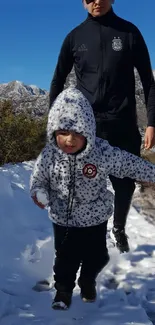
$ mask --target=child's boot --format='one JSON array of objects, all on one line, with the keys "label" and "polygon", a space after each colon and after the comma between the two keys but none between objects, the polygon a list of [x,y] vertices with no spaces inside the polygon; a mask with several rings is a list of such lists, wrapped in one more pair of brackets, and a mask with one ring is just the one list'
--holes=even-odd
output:
[{"label": "child's boot", "polygon": [[93,282],[82,281],[82,283],[80,279],[78,280],[78,284],[81,290],[81,297],[84,302],[88,302],[90,303],[95,301],[96,299],[97,294],[96,291],[96,283],[95,281]]},{"label": "child's boot", "polygon": [[55,297],[52,304],[52,308],[56,310],[65,310],[69,308],[71,304],[72,296],[72,292],[68,292],[57,290],[56,293]]}]

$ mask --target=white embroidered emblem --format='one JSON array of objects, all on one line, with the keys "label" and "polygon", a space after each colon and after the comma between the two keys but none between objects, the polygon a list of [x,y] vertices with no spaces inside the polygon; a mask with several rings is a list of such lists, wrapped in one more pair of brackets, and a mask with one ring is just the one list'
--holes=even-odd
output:
[{"label": "white embroidered emblem", "polygon": [[117,51],[121,51],[123,47],[123,44],[121,39],[119,38],[121,37],[114,37],[114,39],[112,41],[112,46],[113,50]]}]

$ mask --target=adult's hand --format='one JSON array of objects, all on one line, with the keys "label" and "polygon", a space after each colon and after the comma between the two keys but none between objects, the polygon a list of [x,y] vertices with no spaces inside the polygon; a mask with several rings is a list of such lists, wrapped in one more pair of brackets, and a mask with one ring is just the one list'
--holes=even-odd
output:
[{"label": "adult's hand", "polygon": [[145,135],[144,143],[145,149],[149,149],[153,147],[155,144],[155,127],[149,126],[148,126],[146,130]]},{"label": "adult's hand", "polygon": [[43,203],[38,202],[36,195],[36,194],[32,196],[32,198],[35,204],[42,209],[46,208],[45,207],[45,205],[41,204]]}]

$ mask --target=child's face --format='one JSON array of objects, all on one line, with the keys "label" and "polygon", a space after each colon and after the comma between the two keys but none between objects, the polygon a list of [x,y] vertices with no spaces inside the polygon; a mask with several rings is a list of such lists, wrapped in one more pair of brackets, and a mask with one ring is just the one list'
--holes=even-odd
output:
[{"label": "child's face", "polygon": [[86,138],[82,135],[78,133],[72,131],[64,130],[58,130],[55,132],[56,140],[57,144],[60,149],[65,153],[69,154],[73,154],[83,149],[86,143]]}]

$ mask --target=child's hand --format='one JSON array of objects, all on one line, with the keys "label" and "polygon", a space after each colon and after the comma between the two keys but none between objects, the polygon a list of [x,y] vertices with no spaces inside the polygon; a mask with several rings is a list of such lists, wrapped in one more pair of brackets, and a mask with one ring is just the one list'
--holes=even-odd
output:
[{"label": "child's hand", "polygon": [[38,202],[36,195],[36,194],[32,196],[32,198],[35,204],[42,209],[46,208],[45,207],[45,205],[41,204],[43,203]]}]

